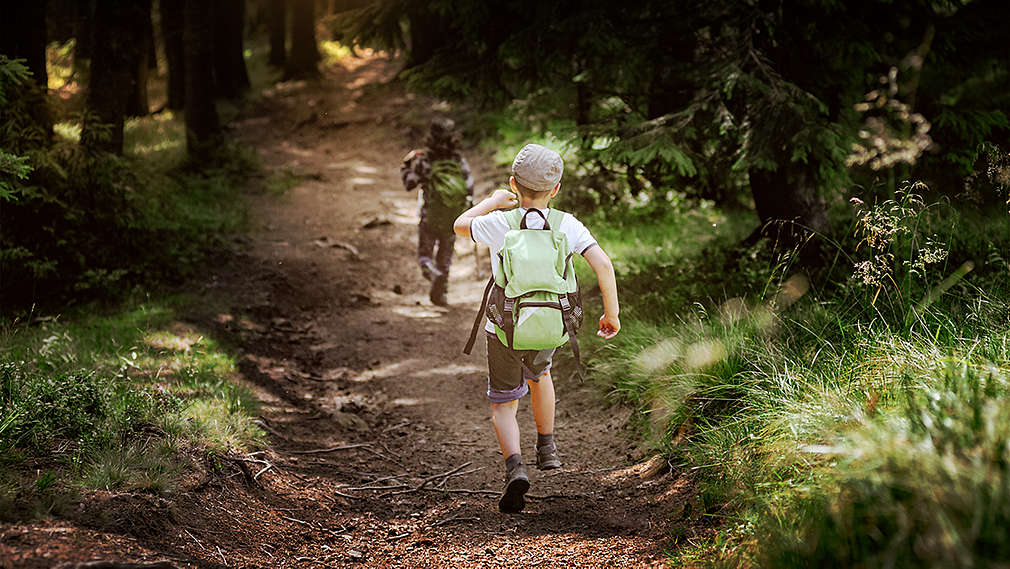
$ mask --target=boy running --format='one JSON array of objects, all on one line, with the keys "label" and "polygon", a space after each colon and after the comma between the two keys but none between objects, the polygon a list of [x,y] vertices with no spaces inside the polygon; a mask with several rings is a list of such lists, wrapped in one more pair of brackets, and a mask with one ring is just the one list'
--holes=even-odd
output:
[{"label": "boy running", "polygon": [[[535,449],[537,467],[543,471],[561,467],[554,438],[555,394],[550,371],[554,350],[512,350],[498,339],[489,320],[486,325],[488,368],[488,395],[493,423],[505,462],[505,487],[499,502],[499,510],[508,514],[521,511],[525,504],[524,496],[530,486],[528,474],[521,455],[519,426],[516,417],[519,399],[529,392],[538,435]],[[455,234],[486,245],[491,249],[492,271],[496,270],[493,260],[499,255],[510,227],[503,211],[518,205],[523,213],[529,209],[539,209],[545,216],[530,215],[526,218],[530,229],[543,229],[549,201],[559,193],[564,163],[558,153],[536,144],[528,144],[520,150],[513,163],[509,185],[516,194],[500,189],[459,216],[454,223]],[[571,214],[565,213],[559,230],[565,234],[571,251],[582,254],[596,274],[603,299],[604,313],[599,320],[598,336],[610,340],[620,331],[619,308],[615,274],[609,258],[582,223]]]},{"label": "boy running", "polygon": [[429,297],[432,303],[439,306],[447,306],[447,286],[455,239],[452,226],[453,219],[465,208],[471,204],[474,187],[474,180],[468,163],[460,151],[460,135],[451,119],[437,118],[430,123],[429,133],[425,139],[425,148],[411,151],[404,157],[401,167],[401,177],[406,190],[410,191],[421,188],[423,196],[418,233],[418,260],[423,276],[432,282]]}]

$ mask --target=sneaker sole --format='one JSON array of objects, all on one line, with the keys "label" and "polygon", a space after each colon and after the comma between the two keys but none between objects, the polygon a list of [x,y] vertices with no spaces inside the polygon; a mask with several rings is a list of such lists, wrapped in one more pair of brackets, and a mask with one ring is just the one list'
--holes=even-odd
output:
[{"label": "sneaker sole", "polygon": [[524,496],[530,486],[529,480],[525,478],[518,478],[513,480],[507,485],[503,494],[499,501],[499,510],[503,513],[518,513],[524,508],[525,504]]},{"label": "sneaker sole", "polygon": [[542,464],[538,464],[537,466],[539,470],[551,470],[556,469],[561,467],[561,463],[560,460],[554,460],[552,461],[547,461]]}]

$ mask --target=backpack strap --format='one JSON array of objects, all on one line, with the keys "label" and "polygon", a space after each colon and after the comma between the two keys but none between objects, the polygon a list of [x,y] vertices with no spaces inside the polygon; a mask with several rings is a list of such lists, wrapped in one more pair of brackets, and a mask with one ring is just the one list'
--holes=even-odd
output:
[{"label": "backpack strap", "polygon": [[511,230],[516,230],[520,229],[522,213],[518,207],[508,211],[504,214],[507,221]]},{"label": "backpack strap", "polygon": [[541,210],[534,208],[529,208],[522,216],[520,225],[520,229],[528,229],[526,219],[531,213],[535,213],[541,217],[544,221],[544,227],[541,229],[547,230],[551,230],[550,224],[548,220],[548,216],[545,216]]},{"label": "backpack strap", "polygon": [[481,306],[476,317],[468,340],[462,353],[469,355],[475,342],[478,331],[483,320],[489,299],[491,290],[495,283],[494,276],[493,273],[485,289]]},{"label": "backpack strap", "polygon": [[561,226],[565,216],[565,212],[558,210],[554,209],[550,209],[547,216],[547,221],[551,229],[555,231],[560,231]]},{"label": "backpack strap", "polygon": [[584,375],[581,363],[580,351],[575,328],[575,317],[573,313],[573,307],[567,294],[563,294],[559,296],[559,303],[562,309],[562,320],[569,339],[575,360],[577,374],[581,383],[584,382]]}]

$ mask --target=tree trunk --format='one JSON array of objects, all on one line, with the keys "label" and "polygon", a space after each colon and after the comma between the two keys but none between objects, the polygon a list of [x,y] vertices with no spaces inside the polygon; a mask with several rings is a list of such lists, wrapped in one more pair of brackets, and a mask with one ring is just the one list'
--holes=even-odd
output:
[{"label": "tree trunk", "polygon": [[151,0],[141,0],[136,2],[135,14],[136,20],[133,24],[140,40],[136,46],[136,61],[134,66],[132,92],[128,103],[127,116],[144,116],[149,114],[148,90],[149,60],[151,55],[151,47],[153,43],[151,20]]},{"label": "tree trunk", "polygon": [[74,71],[79,82],[87,83],[88,66],[84,63],[90,61],[94,36],[93,25],[95,0],[82,0],[78,8],[78,16],[74,24],[74,33],[75,39],[73,63]]},{"label": "tree trunk", "polygon": [[319,75],[318,64],[320,57],[317,47],[315,33],[314,0],[291,0],[292,12],[291,45],[291,51],[287,60],[285,75],[286,79],[311,78]]},{"label": "tree trunk", "polygon": [[184,6],[185,106],[186,139],[188,153],[191,160],[198,165],[210,162],[221,145],[221,129],[214,101],[213,62],[214,30],[212,20],[214,12],[213,5],[205,0],[184,0]]},{"label": "tree trunk", "polygon": [[167,94],[167,108],[174,110],[180,110],[184,107],[185,93],[185,77],[183,33],[184,25],[184,0],[160,0],[159,4],[160,10],[162,33],[165,53],[168,69]]},{"label": "tree trunk", "polygon": [[286,38],[287,16],[287,6],[285,0],[267,0],[269,36],[270,50],[268,64],[278,67],[284,67],[286,60]]},{"label": "tree trunk", "polygon": [[143,37],[143,29],[138,29],[137,23],[144,14],[143,6],[133,0],[97,0],[94,12],[91,67],[86,103],[87,111],[82,129],[81,142],[86,148],[122,154],[124,113],[134,90],[134,75],[137,67],[146,61],[138,57],[146,43]]},{"label": "tree trunk", "polygon": [[410,2],[407,11],[409,26],[410,47],[406,67],[410,68],[427,62],[433,57],[438,47],[444,45],[448,37],[448,32],[441,19],[426,2]]},{"label": "tree trunk", "polygon": [[45,50],[47,41],[46,1],[6,2],[0,11],[2,15],[0,27],[0,53],[11,59],[22,58],[26,60],[26,65],[33,75],[35,82],[45,90],[48,85]]},{"label": "tree trunk", "polygon": [[756,209],[762,225],[751,237],[755,239],[761,236],[775,237],[778,245],[788,248],[801,247],[800,258],[804,264],[816,264],[819,258],[820,240],[813,240],[807,245],[810,235],[821,236],[830,235],[831,228],[827,216],[825,202],[819,197],[815,179],[816,163],[802,164],[783,161],[776,171],[753,169],[749,172],[750,185]]},{"label": "tree trunk", "polygon": [[214,4],[214,69],[216,92],[219,97],[234,99],[243,94],[250,86],[244,56],[243,37],[245,18],[245,0],[217,0]]}]

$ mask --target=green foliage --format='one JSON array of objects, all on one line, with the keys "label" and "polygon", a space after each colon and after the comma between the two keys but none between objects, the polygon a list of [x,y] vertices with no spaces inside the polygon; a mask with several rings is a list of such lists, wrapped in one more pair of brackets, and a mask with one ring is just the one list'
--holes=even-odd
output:
[{"label": "green foliage", "polygon": [[[553,138],[579,158],[578,184],[567,183],[577,203],[607,207],[643,196],[661,202],[670,190],[727,204],[747,204],[748,171],[776,171],[784,195],[809,186],[820,199],[836,203],[852,186],[882,187],[885,199],[897,189],[895,180],[917,177],[949,197],[958,193],[978,157],[980,145],[1006,143],[1010,72],[1000,31],[985,23],[1001,17],[997,2],[978,0],[954,4],[938,0],[897,3],[887,0],[853,3],[792,0],[777,4],[725,1],[662,2],[654,0],[609,3],[593,0],[547,4],[526,0],[490,8],[483,2],[422,2],[414,0],[375,0],[337,20],[344,42],[406,52],[409,67],[403,74],[411,86],[517,117],[536,138]],[[419,21],[438,32],[435,37],[413,29]]]},{"label": "green foliage", "polygon": [[[235,208],[235,188],[256,166],[246,151],[229,147],[216,167],[190,171],[185,161],[182,123],[168,112],[159,116],[131,121],[126,125],[126,157],[91,154],[77,145],[76,140],[60,139],[50,147],[32,150],[24,166],[33,170],[30,175],[4,185],[7,202],[0,212],[3,233],[0,237],[0,269],[5,274],[4,307],[8,311],[39,303],[70,299],[86,299],[122,292],[137,283],[178,279],[190,273],[220,246],[222,236],[243,223],[243,210]],[[57,128],[60,133],[73,129]]]},{"label": "green foliage", "polygon": [[[944,544],[969,541],[963,521],[990,515],[1002,507],[1000,458],[978,449],[999,449],[1003,395],[1010,372],[1010,308],[1005,251],[1010,251],[1007,212],[974,213],[971,208],[924,202],[925,186],[909,185],[893,200],[851,206],[858,212],[846,238],[832,244],[838,257],[833,267],[798,275],[793,258],[761,246],[733,247],[742,221],[710,206],[705,218],[697,209],[669,210],[664,218],[641,206],[607,219],[587,219],[602,247],[613,256],[622,295],[622,333],[608,343],[586,337],[592,379],[643,411],[639,424],[648,445],[663,452],[679,472],[692,473],[700,488],[700,507],[685,515],[708,515],[725,520],[717,536],[681,553],[717,566],[873,566],[889,552],[906,552],[919,529]],[[867,285],[859,268],[866,262],[881,263],[883,273]],[[982,555],[982,545],[939,551],[938,557]],[[944,460],[953,461],[946,472],[915,473]],[[712,235],[702,247],[690,244],[697,235]],[[942,452],[925,443],[945,440]],[[957,271],[969,260],[974,270]],[[969,394],[979,385],[981,400]]]},{"label": "green foliage", "polygon": [[789,506],[769,520],[769,526],[758,529],[763,538],[758,564],[763,567],[922,567],[989,566],[1010,558],[1010,544],[1005,529],[1010,520],[1010,411],[1007,398],[1010,379],[1005,369],[951,363],[942,376],[908,379],[924,387],[909,393],[908,400],[892,413],[871,417],[864,416],[828,451],[839,459],[837,478],[829,478],[806,493],[795,496]]},{"label": "green foliage", "polygon": [[[188,454],[205,450],[227,452],[259,443],[262,434],[253,422],[259,405],[248,388],[235,382],[235,363],[212,339],[174,320],[174,306],[192,305],[192,298],[130,301],[111,311],[99,311],[93,305],[32,326],[19,326],[3,331],[0,363],[0,472],[9,472],[14,478],[0,480],[0,503],[7,499],[22,505],[32,501],[39,491],[27,489],[28,478],[17,475],[40,465],[49,469],[48,493],[61,494],[74,487],[159,491],[170,491],[188,463]],[[14,485],[10,490],[3,487],[5,481]]]},{"label": "green foliage", "polygon": [[170,399],[159,403],[153,395],[130,390],[127,386],[123,368],[111,377],[99,377],[95,372],[86,370],[68,371],[43,370],[24,361],[0,363],[0,416],[5,417],[0,448],[6,453],[21,451],[43,455],[52,454],[57,456],[69,453],[69,463],[79,463],[86,454],[110,443],[115,433],[129,432],[156,412],[159,405],[172,406]]}]

